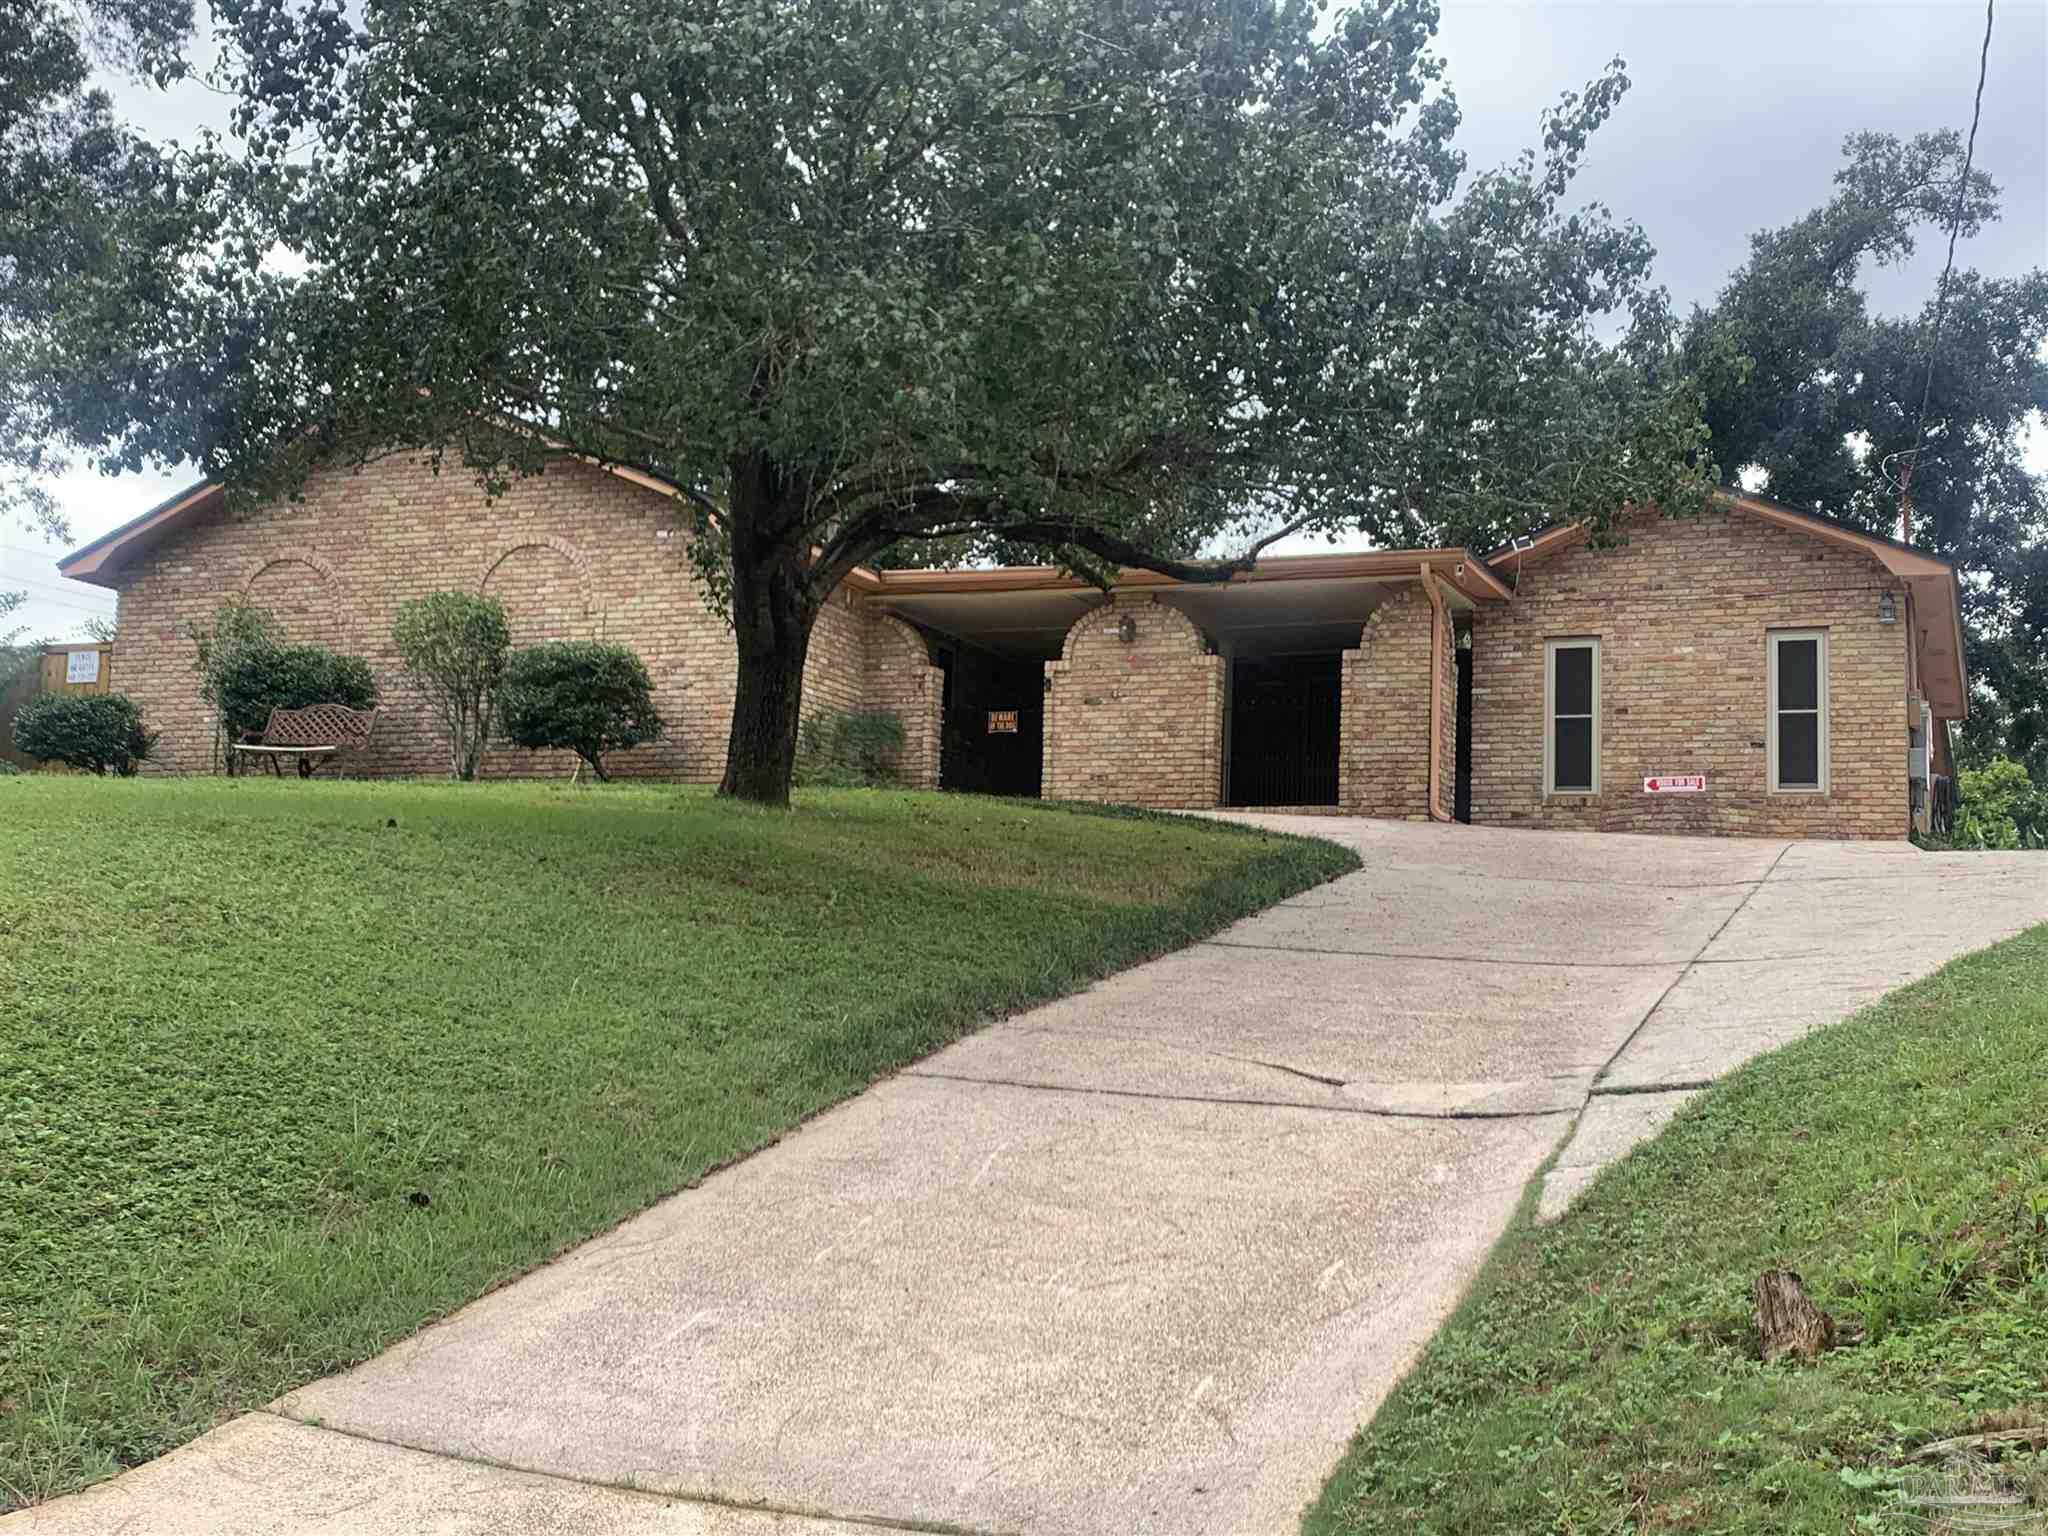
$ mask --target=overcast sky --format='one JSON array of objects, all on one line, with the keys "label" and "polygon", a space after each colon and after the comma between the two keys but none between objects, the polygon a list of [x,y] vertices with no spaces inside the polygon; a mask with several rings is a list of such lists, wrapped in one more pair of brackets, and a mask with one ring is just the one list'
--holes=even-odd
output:
[{"label": "overcast sky", "polygon": [[[1463,144],[1475,168],[1505,161],[1536,139],[1540,112],[1560,91],[1581,87],[1619,53],[1634,87],[1593,145],[1579,193],[1643,224],[1658,249],[1658,276],[1681,307],[1707,302],[1743,255],[1751,231],[1789,222],[1827,199],[1845,135],[1866,129],[1902,134],[1968,126],[1984,10],[1970,0],[1575,0],[1445,0],[1438,45],[1464,114]],[[1999,0],[1976,161],[2003,189],[2003,221],[1959,249],[1958,264],[2005,277],[2048,262],[2048,5],[2042,0]],[[113,594],[56,578],[53,553],[16,530],[0,526],[0,587],[30,587],[28,621],[37,633],[71,635],[91,614],[112,612]],[[55,484],[80,543],[131,517],[179,486],[182,475],[114,477],[74,475]],[[127,115],[162,138],[189,138],[203,126],[225,127],[225,102],[190,83],[169,94],[131,87],[117,91]],[[1944,242],[1930,235],[1913,263],[1867,276],[1878,309],[1911,312],[1925,304],[1938,278]]]}]

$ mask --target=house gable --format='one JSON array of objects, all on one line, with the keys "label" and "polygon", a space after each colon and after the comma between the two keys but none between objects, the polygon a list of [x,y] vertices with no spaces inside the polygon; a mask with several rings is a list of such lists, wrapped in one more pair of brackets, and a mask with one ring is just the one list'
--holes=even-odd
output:
[{"label": "house gable", "polygon": [[[1635,519],[1615,546],[1559,537],[1507,565],[1515,600],[1476,613],[1472,626],[1473,820],[1498,824],[1796,836],[1900,836],[1905,831],[1908,656],[1905,583],[1870,552],[1763,519],[1725,503],[1691,516]],[[1774,792],[1769,771],[1771,636],[1788,630],[1825,633],[1828,698],[1826,793]],[[1598,791],[1590,795],[1546,792],[1546,650],[1556,641],[1589,638],[1598,642]],[[1645,779],[1704,774],[1707,791],[1683,796],[1646,792]],[[1888,595],[1895,618],[1882,617]]]}]

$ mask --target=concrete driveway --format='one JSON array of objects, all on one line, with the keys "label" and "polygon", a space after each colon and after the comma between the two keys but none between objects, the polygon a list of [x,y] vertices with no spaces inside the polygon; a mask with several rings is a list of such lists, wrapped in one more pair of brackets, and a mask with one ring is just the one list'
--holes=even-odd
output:
[{"label": "concrete driveway", "polygon": [[1259,818],[1357,846],[1367,867],[1180,953],[973,1036],[358,1369],[308,1387],[122,1479],[7,1521],[35,1532],[641,1532],[680,1536],[813,1536],[866,1529],[1241,1536],[1289,1531],[1344,1446],[1448,1312],[1551,1152],[1564,1148],[1542,1197],[1551,1212],[1707,1080],[1948,960],[2048,917],[2048,860],[2038,855],[1922,855],[1903,845],[1796,844],[1513,832],[1325,818]]}]

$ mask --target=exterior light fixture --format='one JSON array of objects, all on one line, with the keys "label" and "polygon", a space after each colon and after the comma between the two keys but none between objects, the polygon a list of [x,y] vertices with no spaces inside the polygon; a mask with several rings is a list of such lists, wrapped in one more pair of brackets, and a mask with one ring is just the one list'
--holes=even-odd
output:
[{"label": "exterior light fixture", "polygon": [[1134,643],[1137,636],[1138,626],[1134,616],[1127,614],[1122,616],[1117,625],[1117,632],[1120,639],[1126,645]]},{"label": "exterior light fixture", "polygon": [[1896,605],[1893,593],[1888,590],[1881,592],[1878,608],[1878,621],[1883,624],[1891,624],[1896,622]]}]

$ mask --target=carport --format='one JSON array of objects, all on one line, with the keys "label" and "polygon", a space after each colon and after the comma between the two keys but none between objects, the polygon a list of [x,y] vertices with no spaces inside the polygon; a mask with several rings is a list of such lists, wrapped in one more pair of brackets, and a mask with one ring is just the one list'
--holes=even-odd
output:
[{"label": "carport", "polygon": [[[1449,816],[1446,784],[1455,747],[1453,624],[1458,614],[1509,595],[1499,578],[1465,550],[1447,549],[1271,558],[1224,584],[1185,583],[1144,571],[1125,571],[1110,596],[1052,567],[882,572],[879,606],[922,631],[946,680],[940,782],[947,787],[1020,793],[1092,791],[1147,803],[1201,806],[1319,806]],[[1163,735],[1180,770],[1158,772]],[[1180,616],[1185,626],[1159,622],[1161,608]],[[1156,796],[1133,792],[1155,782]]]}]

